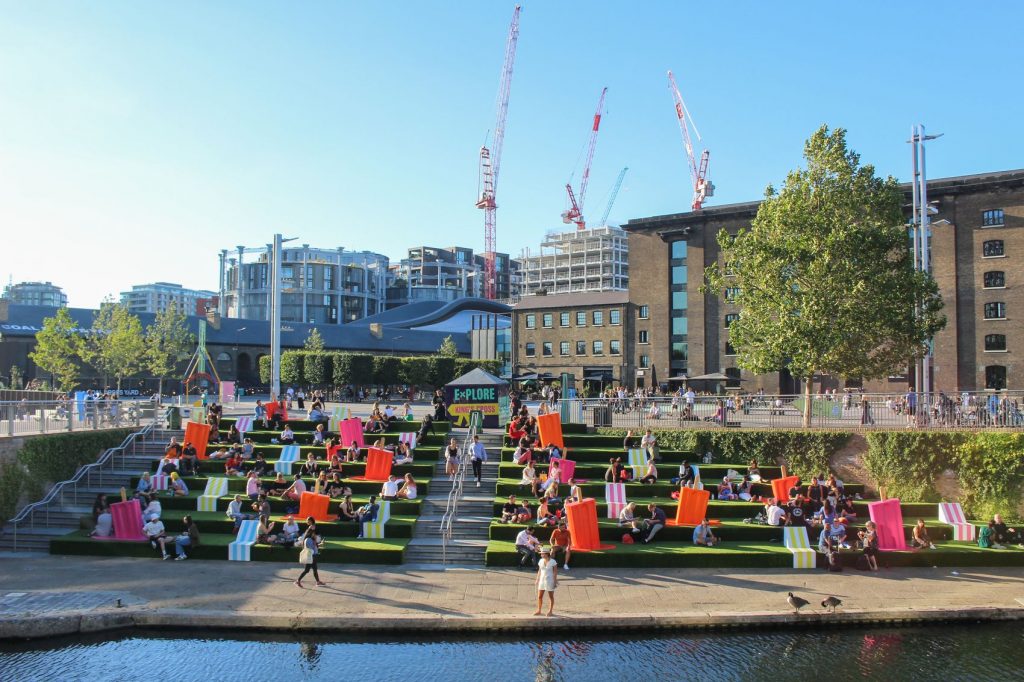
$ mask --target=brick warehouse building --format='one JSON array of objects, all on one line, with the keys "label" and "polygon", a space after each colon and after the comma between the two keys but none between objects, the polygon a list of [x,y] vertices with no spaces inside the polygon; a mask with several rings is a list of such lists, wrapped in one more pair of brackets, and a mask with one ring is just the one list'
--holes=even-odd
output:
[{"label": "brick warehouse building", "polygon": [[[937,213],[932,216],[931,267],[945,304],[947,327],[934,338],[933,378],[935,391],[1024,389],[1024,194],[1024,169],[931,180],[928,184],[928,196]],[[705,208],[701,211],[629,220],[628,224],[630,263],[644,263],[644,268],[631,267],[629,299],[636,308],[647,307],[652,325],[637,324],[634,334],[647,336],[649,346],[634,345],[633,365],[643,353],[659,368],[669,368],[672,376],[721,372],[745,381],[729,383],[746,391],[800,393],[800,383],[785,371],[756,376],[738,369],[728,341],[728,323],[739,310],[727,302],[727,291],[718,296],[699,294],[705,267],[721,259],[715,235],[723,228],[732,233],[750,225],[760,201]],[[885,392],[905,391],[914,378],[908,373],[882,380],[864,382],[865,390]],[[825,376],[824,387],[833,388],[861,385],[856,381]],[[633,385],[642,385],[647,376],[636,376]],[[908,207],[911,201],[909,184],[905,184]]]}]

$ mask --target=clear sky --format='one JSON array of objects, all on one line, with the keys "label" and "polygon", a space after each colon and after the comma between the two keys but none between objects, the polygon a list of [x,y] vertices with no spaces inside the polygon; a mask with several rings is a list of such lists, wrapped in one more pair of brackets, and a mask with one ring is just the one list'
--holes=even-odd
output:
[{"label": "clear sky", "polygon": [[[316,246],[375,250],[397,258],[415,244],[483,246],[482,212],[475,209],[478,150],[495,121],[495,96],[513,2],[236,2],[2,1],[0,9],[0,275],[18,280],[51,280],[65,287],[73,306],[95,306],[105,295],[158,279],[214,289],[219,249],[266,244],[277,230]],[[631,168],[612,214],[612,222],[688,210],[691,195],[684,154],[664,73],[672,69],[711,155],[710,174],[718,192],[708,205],[756,199],[800,162],[801,143],[821,123],[848,128],[849,143],[882,173],[909,178],[909,131],[915,121],[946,136],[928,146],[930,178],[1024,167],[1022,66],[1024,2],[594,2],[524,2],[498,196],[498,249],[515,255],[561,225],[565,182],[576,172],[601,87],[610,88],[584,213],[596,222],[621,167]]]}]

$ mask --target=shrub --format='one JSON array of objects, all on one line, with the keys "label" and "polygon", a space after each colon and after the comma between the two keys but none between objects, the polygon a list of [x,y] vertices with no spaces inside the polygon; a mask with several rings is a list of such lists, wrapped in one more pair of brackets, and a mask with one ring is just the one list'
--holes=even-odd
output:
[{"label": "shrub", "polygon": [[863,458],[866,467],[879,486],[884,486],[889,496],[909,500],[927,502],[937,502],[941,499],[935,488],[935,481],[940,474],[953,466],[956,447],[971,438],[970,434],[938,432],[870,432],[865,436],[869,447]]},{"label": "shrub", "polygon": [[961,501],[967,513],[973,518],[986,519],[998,512],[1012,518],[1020,518],[1022,500],[1024,496],[1024,434],[996,433],[976,433],[956,446],[954,459],[961,490]]}]

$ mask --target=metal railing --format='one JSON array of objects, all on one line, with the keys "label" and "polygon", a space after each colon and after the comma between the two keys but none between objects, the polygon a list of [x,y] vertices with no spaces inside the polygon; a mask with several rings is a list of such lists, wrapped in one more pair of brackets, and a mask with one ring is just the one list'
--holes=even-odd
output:
[{"label": "metal railing", "polygon": [[38,400],[32,401],[24,400],[0,402],[0,437],[23,436],[52,433],[134,427],[139,427],[155,422],[163,416],[153,400],[91,400],[82,402],[59,400]]},{"label": "metal railing", "polygon": [[460,451],[456,473],[447,499],[446,508],[441,520],[440,531],[442,546],[442,564],[447,566],[447,544],[452,541],[452,533],[454,521],[457,515],[459,502],[462,497],[463,485],[471,455],[470,450],[473,444],[473,440],[479,431],[479,421],[471,418],[467,432]]},{"label": "metal railing", "polygon": [[[921,428],[959,430],[1001,429],[1024,430],[1024,392],[969,392],[954,394],[915,395],[911,402],[905,394],[868,394],[854,393],[812,396],[810,427],[818,429],[863,430]],[[565,414],[576,415],[587,425],[601,427],[642,428],[706,428],[779,429],[803,427],[804,395],[736,395],[718,396],[698,395],[690,403],[682,396],[591,398],[558,401],[552,408]],[[527,403],[532,409],[538,405],[532,401]]]},{"label": "metal railing", "polygon": [[133,456],[137,451],[138,440],[146,441],[152,434],[155,429],[154,423],[128,435],[120,445],[105,450],[95,462],[81,466],[72,478],[55,484],[40,501],[28,504],[19,511],[7,524],[12,534],[13,552],[18,550],[18,530],[26,522],[30,530],[35,528],[37,511],[44,514],[42,525],[48,528],[50,524],[49,505],[57,500],[62,507],[66,487],[71,487],[73,493],[77,499],[78,483],[85,481],[85,487],[90,487],[92,475],[100,473],[105,469],[115,470],[116,457],[120,456],[121,469],[125,468],[125,461],[129,447]]}]

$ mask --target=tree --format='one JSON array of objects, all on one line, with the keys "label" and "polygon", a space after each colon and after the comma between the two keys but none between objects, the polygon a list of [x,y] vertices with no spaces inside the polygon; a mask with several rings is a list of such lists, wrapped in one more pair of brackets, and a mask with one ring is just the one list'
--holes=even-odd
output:
[{"label": "tree", "polygon": [[342,387],[353,383],[352,372],[352,355],[348,353],[334,353],[331,361],[332,367],[332,377],[335,387],[339,389]]},{"label": "tree", "polygon": [[316,328],[312,328],[309,333],[305,341],[304,346],[305,350],[312,352],[323,352],[325,348],[323,339],[319,332]]},{"label": "tree", "polygon": [[281,354],[280,367],[280,379],[283,383],[290,384],[302,384],[303,376],[304,353],[297,351],[286,351]]},{"label": "tree", "polygon": [[16,364],[12,364],[10,369],[11,387],[14,390],[19,390],[23,387],[22,374],[21,368]]},{"label": "tree", "polygon": [[42,329],[37,333],[35,350],[29,354],[30,359],[42,370],[51,374],[60,391],[69,392],[76,387],[79,371],[77,359],[81,354],[82,338],[78,331],[78,325],[71,316],[67,308],[59,308],[55,316],[44,319]]},{"label": "tree", "polygon": [[194,335],[189,331],[184,310],[179,308],[175,302],[171,302],[165,310],[157,313],[153,322],[146,330],[145,338],[146,344],[146,369],[159,379],[158,392],[162,396],[164,379],[172,375],[180,364],[190,357],[196,342]]},{"label": "tree", "polygon": [[99,310],[95,313],[92,326],[83,346],[83,360],[90,363],[106,377],[112,375],[116,378],[118,391],[124,378],[136,373],[143,368],[147,353],[147,347],[141,324],[138,318],[130,313],[127,306],[108,299],[102,303]]},{"label": "tree", "polygon": [[397,357],[383,355],[374,357],[374,373],[375,383],[381,385],[390,386],[398,383],[400,379],[401,359]]},{"label": "tree", "polygon": [[452,358],[458,358],[460,355],[456,345],[451,335],[447,335],[439,347],[438,353],[441,357]]},{"label": "tree", "polygon": [[859,155],[847,148],[844,130],[821,127],[804,145],[806,168],[790,172],[780,192],[769,186],[751,227],[732,236],[720,231],[718,241],[726,268],[714,263],[705,270],[704,294],[722,295],[739,307],[739,318],[729,325],[729,338],[739,366],[758,374],[785,369],[804,381],[804,426],[809,426],[814,376],[829,373],[846,378],[881,378],[924,356],[929,339],[946,324],[937,285],[928,273],[915,271],[902,209],[904,196],[895,178],[877,178],[871,165],[860,165]]},{"label": "tree", "polygon": [[363,385],[372,384],[374,380],[374,356],[366,354],[352,354],[350,358],[351,383]]}]

